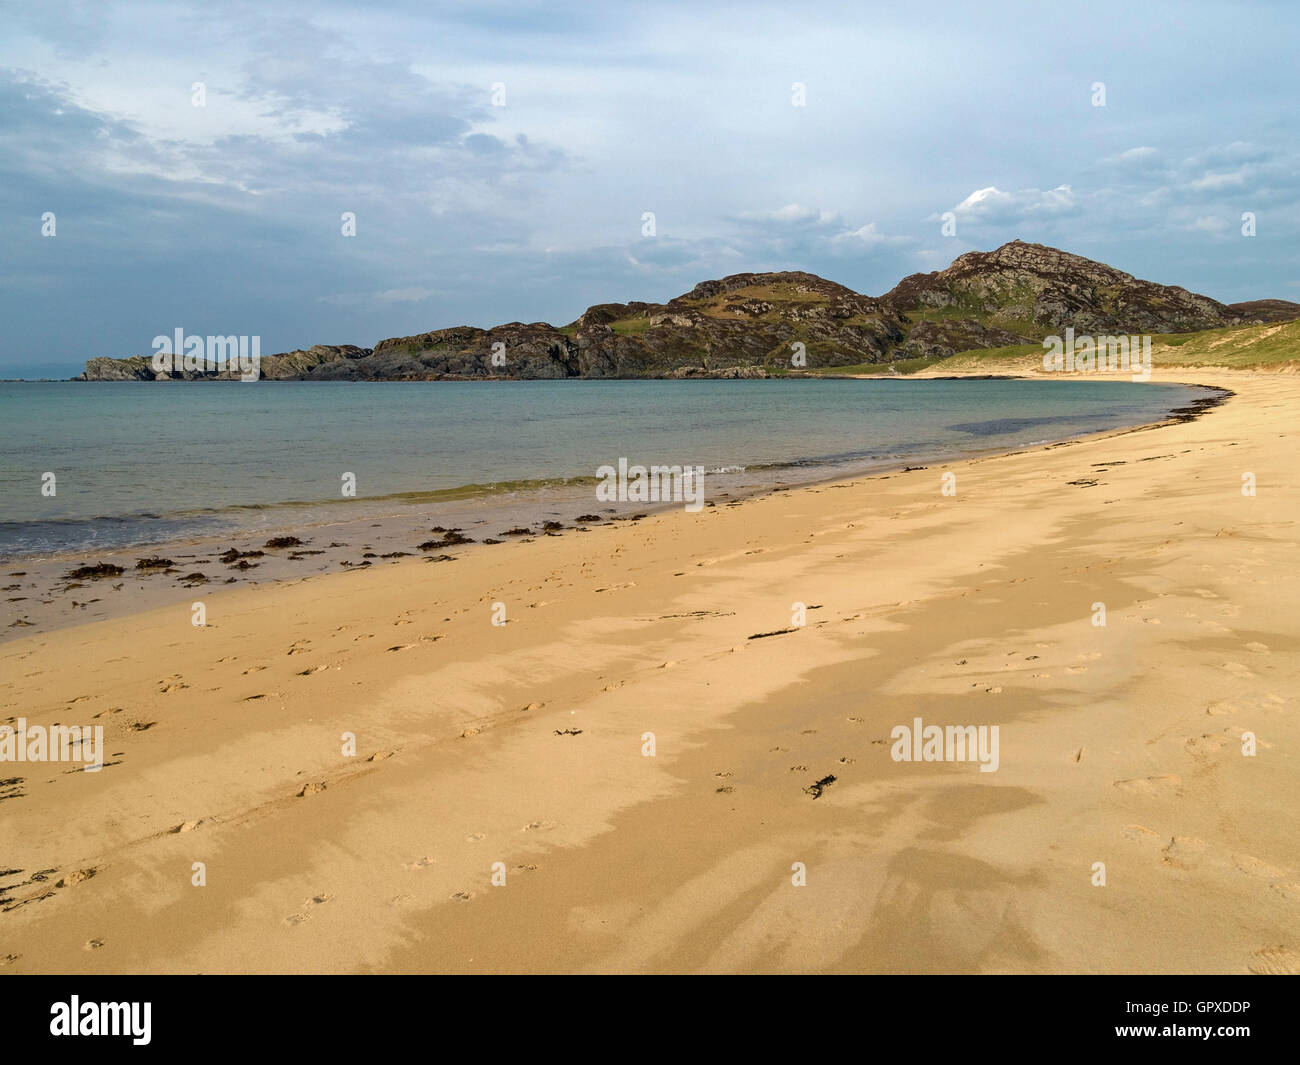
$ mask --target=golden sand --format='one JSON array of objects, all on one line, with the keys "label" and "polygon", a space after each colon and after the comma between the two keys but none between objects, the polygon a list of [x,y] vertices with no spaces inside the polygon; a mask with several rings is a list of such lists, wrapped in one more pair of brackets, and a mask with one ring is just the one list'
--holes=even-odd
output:
[{"label": "golden sand", "polygon": [[[398,564],[210,594],[205,628],[192,627],[189,602],[0,645],[4,719],[104,725],[108,765],[96,774],[57,764],[0,764],[0,972],[1300,972],[1300,729],[1295,708],[1300,664],[1300,377],[1184,370],[1177,380],[1224,385],[1236,395],[1200,419],[945,466],[774,493],[759,499],[467,553],[453,565]],[[927,724],[999,726],[999,765],[893,760],[891,730],[920,718]],[[941,473],[956,474],[956,495],[941,495]],[[493,626],[493,603],[504,603],[508,624]]]}]

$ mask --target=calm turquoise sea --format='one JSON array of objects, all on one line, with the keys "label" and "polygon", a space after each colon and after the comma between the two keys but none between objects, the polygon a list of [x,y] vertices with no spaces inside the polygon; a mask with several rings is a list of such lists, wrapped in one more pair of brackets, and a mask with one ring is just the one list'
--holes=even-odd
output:
[{"label": "calm turquoise sea", "polygon": [[[595,470],[626,456],[630,463],[703,466],[707,472],[706,498],[720,486],[759,488],[1037,443],[1158,419],[1201,393],[1192,388],[1102,380],[796,380],[712,381],[705,380],[351,384],[347,383],[0,383],[0,555],[16,555],[148,543],[267,523],[267,510],[286,519],[308,507],[314,519],[328,507],[371,508],[376,515],[442,500],[561,491],[594,501]],[[342,501],[343,474],[355,475],[356,498]],[[41,492],[53,472],[55,495]]]}]

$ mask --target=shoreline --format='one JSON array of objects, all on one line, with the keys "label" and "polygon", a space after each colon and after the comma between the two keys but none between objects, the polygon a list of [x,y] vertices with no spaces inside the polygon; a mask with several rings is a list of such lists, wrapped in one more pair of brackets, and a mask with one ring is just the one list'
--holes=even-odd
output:
[{"label": "shoreline", "polygon": [[[422,556],[419,544],[443,539],[446,534],[473,534],[472,539],[443,545],[458,553],[424,553],[423,562],[458,560],[483,547],[507,543],[505,530],[491,531],[494,523],[514,530],[518,541],[530,544],[536,537],[583,533],[611,522],[632,521],[678,509],[679,503],[619,502],[611,505],[558,490],[528,492],[531,498],[516,500],[513,492],[411,505],[406,514],[365,510],[389,498],[360,499],[346,505],[335,502],[271,504],[254,508],[276,516],[267,525],[187,537],[150,539],[128,545],[0,556],[4,591],[14,593],[7,603],[27,603],[0,631],[0,644],[73,625],[126,617],[170,603],[191,601],[213,589],[308,579],[350,568],[366,568],[386,562],[396,566]],[[1038,443],[943,454],[920,453],[848,473],[841,469],[793,483],[734,484],[706,502],[706,507],[727,506],[779,492],[886,477],[941,462],[950,464],[1053,447],[1064,443],[1146,430],[1200,416],[1232,398],[1230,389],[1190,382],[1161,381],[1205,390],[1208,394],[1156,421],[1073,434]],[[361,514],[329,521],[289,522],[291,508],[359,507]],[[69,580],[74,569],[96,566],[120,567],[121,573]],[[266,541],[286,537],[300,541],[300,547],[268,552]],[[576,522],[568,510],[601,515],[601,522]],[[212,571],[219,556],[237,555],[221,563],[225,571]],[[1008,376],[1004,379],[1037,380],[1046,375]],[[559,521],[563,530],[543,530],[544,523]],[[359,548],[339,538],[365,541]],[[925,379],[960,380],[963,376],[947,376]],[[151,559],[170,565],[142,566]],[[990,379],[989,375],[969,375],[974,379]],[[165,587],[158,578],[174,579]]]},{"label": "shoreline", "polygon": [[[210,602],[206,629],[173,607],[22,638],[0,648],[12,685],[0,714],[39,722],[103,722],[109,763],[99,774],[15,764],[1,793],[0,848],[19,872],[0,877],[0,972],[1300,972],[1300,823],[1292,796],[1300,732],[1293,679],[1300,665],[1294,438],[1300,379],[1267,374],[1183,374],[1234,392],[1209,418],[1169,421],[952,463],[958,494],[942,497],[936,468],[773,491],[738,504],[618,523],[517,548],[467,554],[460,566],[375,567],[323,580],[235,587]],[[1000,726],[1000,769],[890,760],[890,730],[917,717],[938,725]],[[1241,495],[1243,469],[1258,477],[1258,496]],[[1241,756],[1243,733],[1258,736],[1258,755]],[[1166,929],[1191,923],[1199,935],[1170,938]],[[791,884],[792,864],[806,866],[806,887]],[[792,625],[792,603],[805,604],[806,625]],[[343,733],[356,736],[355,755],[339,752]],[[1090,623],[1099,600],[1109,624]]]}]

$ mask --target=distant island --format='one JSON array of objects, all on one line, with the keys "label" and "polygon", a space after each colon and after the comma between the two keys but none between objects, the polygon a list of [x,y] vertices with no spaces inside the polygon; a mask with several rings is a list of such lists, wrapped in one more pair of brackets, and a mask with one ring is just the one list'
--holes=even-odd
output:
[{"label": "distant island", "polygon": [[[797,368],[817,369],[945,358],[959,352],[1038,342],[1071,327],[1085,333],[1164,334],[1300,319],[1300,303],[1267,299],[1227,305],[1182,288],[1144,281],[1102,263],[1046,246],[1016,240],[991,251],[964,253],[945,270],[911,275],[877,299],[805,272],[742,273],[703,283],[664,304],[638,302],[597,304],[568,325],[510,323],[487,329],[463,326],[379,341],[373,348],[326,344],[260,358],[260,378],[271,380],[326,381],[405,381],[498,379],[763,377]],[[240,372],[155,371],[151,356],[91,358],[77,381],[236,380]]]}]

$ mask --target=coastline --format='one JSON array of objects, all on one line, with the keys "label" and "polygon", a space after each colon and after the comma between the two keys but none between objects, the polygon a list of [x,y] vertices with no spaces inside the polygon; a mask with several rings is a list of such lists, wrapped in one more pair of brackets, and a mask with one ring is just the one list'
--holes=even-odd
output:
[{"label": "coastline", "polygon": [[[265,525],[176,537],[161,536],[101,547],[0,555],[1,587],[15,616],[0,628],[0,644],[67,626],[124,617],[169,604],[190,603],[224,587],[311,578],[351,568],[458,560],[469,553],[512,540],[530,544],[538,537],[584,533],[602,524],[672,512],[680,503],[596,502],[588,488],[576,489],[583,477],[552,478],[569,489],[471,493],[482,485],[340,502],[291,502],[227,508],[229,512],[257,512],[269,518]],[[919,451],[905,458],[879,460],[850,471],[831,463],[820,473],[809,477],[804,469],[796,481],[754,478],[759,466],[740,476],[728,475],[710,492],[706,506],[730,505],[776,492],[887,476],[940,463],[949,464],[1151,428],[1199,415],[1227,400],[1232,392],[1210,385],[1187,385],[1209,393],[1155,421],[1083,431],[1028,445],[973,447],[960,453]],[[969,374],[969,379],[1043,380],[1044,374]],[[122,572],[70,580],[73,570],[108,566]],[[295,548],[267,549],[276,538],[297,540]],[[459,541],[421,550],[421,545],[439,543],[450,534],[460,534]],[[963,375],[918,375],[921,379],[963,380]],[[412,500],[402,513],[392,509],[395,499]],[[597,521],[578,522],[576,516],[598,517]],[[876,376],[843,379],[890,380]]]},{"label": "coastline", "polygon": [[[0,717],[105,723],[110,762],[100,774],[6,764],[0,848],[22,873],[0,877],[0,972],[437,971],[1300,972],[1298,818],[1277,804],[1296,777],[1295,677],[1300,656],[1293,430],[1300,392],[1294,376],[1177,370],[1154,380],[1229,388],[1211,417],[1150,423],[952,463],[958,494],[942,498],[936,467],[779,489],[691,514],[674,512],[465,555],[459,566],[376,566],[285,583],[236,586],[209,599],[207,628],[191,627],[187,604],[20,638],[0,647],[11,685]],[[1002,726],[1000,769],[891,761],[890,729],[915,718]],[[1259,735],[1258,755],[1238,753],[1243,730]],[[1258,475],[1258,497],[1241,496],[1242,471]],[[1172,924],[1195,924],[1198,937],[1169,939]],[[791,627],[792,603],[807,604],[807,626]],[[191,885],[193,861],[209,869],[206,887]],[[343,732],[357,736],[356,756],[339,754]],[[491,626],[493,603],[504,602],[509,624]],[[1089,622],[1096,601],[1106,603],[1108,626]],[[807,887],[791,885],[794,862],[807,866]],[[1090,882],[1099,860],[1110,872],[1106,888]],[[835,777],[814,799],[805,788]]]}]

